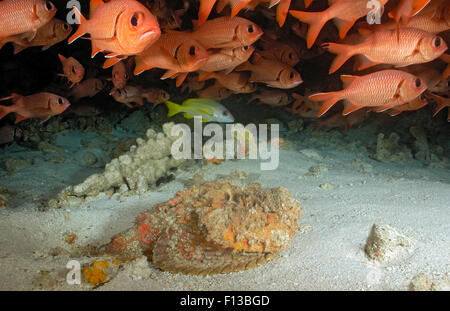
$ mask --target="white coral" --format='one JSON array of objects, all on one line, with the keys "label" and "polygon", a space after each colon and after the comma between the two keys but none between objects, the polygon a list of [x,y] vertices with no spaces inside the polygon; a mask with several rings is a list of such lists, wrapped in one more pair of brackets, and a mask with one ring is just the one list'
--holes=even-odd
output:
[{"label": "white coral", "polygon": [[107,191],[122,192],[126,189],[130,192],[136,194],[142,194],[149,190],[149,186],[154,185],[160,178],[165,176],[170,169],[180,166],[186,160],[175,160],[171,155],[171,147],[173,143],[178,137],[172,136],[171,131],[175,123],[168,123],[163,125],[163,133],[157,133],[151,129],[146,132],[147,140],[141,139],[137,139],[137,146],[132,146],[129,152],[113,160],[107,164],[103,173],[90,176],[81,184],[64,189],[57,197],[49,202],[49,206],[53,208],[76,205],[80,205],[80,198],[86,199],[97,196],[101,193]]}]

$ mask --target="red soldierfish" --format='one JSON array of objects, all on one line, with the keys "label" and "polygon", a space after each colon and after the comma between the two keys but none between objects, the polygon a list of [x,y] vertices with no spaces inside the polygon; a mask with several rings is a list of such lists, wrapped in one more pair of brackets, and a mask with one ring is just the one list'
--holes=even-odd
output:
[{"label": "red soldierfish", "polygon": [[232,91],[226,88],[221,86],[221,85],[217,83],[213,85],[197,92],[198,97],[200,98],[204,98],[213,99],[219,101],[223,100],[233,95]]},{"label": "red soldierfish", "polygon": [[215,19],[209,20],[207,22],[190,33],[181,33],[182,35],[191,37],[191,38],[196,40],[206,49],[213,49],[234,48],[246,46],[250,46],[258,40],[263,34],[262,29],[255,23],[246,19],[238,17],[233,18],[227,17],[220,17]]},{"label": "red soldierfish", "polygon": [[27,36],[31,35],[32,39],[39,28],[48,23],[54,16],[57,10],[52,2],[44,0],[7,0],[0,2],[0,48],[4,45],[4,40],[11,36],[28,33]]},{"label": "red soldierfish", "polygon": [[202,71],[209,72],[226,70],[230,72],[234,70],[235,68],[248,60],[254,52],[255,48],[251,46],[245,46],[232,49],[223,49],[210,53],[208,61],[199,69]]},{"label": "red soldierfish", "polygon": [[375,112],[382,112],[396,107],[409,102],[420,96],[427,88],[426,83],[419,78],[409,73],[397,70],[384,70],[363,76],[341,76],[344,86],[344,90],[335,92],[317,94],[309,97],[312,101],[324,102],[318,114],[319,117],[323,115],[340,100],[345,100],[346,102],[343,115],[347,115],[364,107],[376,107]]},{"label": "red soldierfish", "polygon": [[70,97],[73,97],[74,100],[77,101],[82,98],[89,97],[93,97],[101,91],[103,90],[104,86],[103,81],[99,79],[95,78],[91,78],[84,81],[74,86],[69,94]]},{"label": "red soldierfish", "polygon": [[58,115],[65,111],[70,105],[70,103],[67,99],[57,95],[49,93],[39,93],[29,96],[24,96],[17,94],[13,94],[9,97],[0,99],[0,101],[12,100],[14,105],[8,106],[0,106],[0,119],[1,119],[10,113],[16,113],[16,124],[27,119],[33,118],[37,118],[45,121],[54,115]]},{"label": "red soldierfish", "polygon": [[186,73],[196,71],[207,62],[209,56],[206,50],[195,40],[178,32],[162,34],[161,39],[151,46],[142,53],[135,57],[136,66],[133,74],[137,75],[147,70],[154,68],[168,69],[168,72],[161,78],[164,79],[173,77],[180,73]]},{"label": "red soldierfish", "polygon": [[253,59],[239,66],[236,70],[239,71],[250,71],[251,73],[250,82],[263,83],[271,87],[285,89],[295,88],[303,82],[303,81],[299,73],[291,67],[278,61],[266,59],[262,57],[258,54],[254,54]]},{"label": "red soldierfish", "polygon": [[140,106],[144,106],[144,99],[151,103],[155,104],[159,104],[164,102],[170,99],[170,95],[166,92],[162,90],[158,89],[153,89],[145,90],[139,87],[128,85],[123,89],[118,89],[112,94],[111,94],[116,101],[125,105],[130,108],[133,108],[132,102]]},{"label": "red soldierfish", "polygon": [[144,5],[135,0],[117,0],[106,2],[102,0],[91,0],[90,20],[85,19],[75,6],[73,9],[80,23],[76,33],[69,38],[69,44],[86,34],[90,34],[90,39],[93,43],[92,50],[92,55],[102,52],[110,52],[106,57],[111,59],[104,65],[104,69],[120,61],[120,58],[141,53],[150,45],[157,41],[160,36],[161,32],[157,19]]},{"label": "red soldierfish", "polygon": [[290,104],[290,100],[288,95],[286,92],[279,90],[263,90],[261,93],[257,94],[252,94],[252,96],[250,100],[249,99],[249,103],[254,101],[256,100],[261,104],[270,105],[268,106],[275,107],[282,107],[286,106]]},{"label": "red soldierfish", "polygon": [[354,45],[350,45],[334,43],[326,43],[321,46],[332,53],[337,55],[329,71],[330,74],[335,72],[350,58],[355,55],[361,55],[365,57],[357,70],[363,70],[379,64],[391,64],[400,67],[429,62],[439,58],[448,48],[444,40],[440,37],[417,29],[409,28],[400,28],[398,40],[396,30],[379,31],[366,33],[361,43]]},{"label": "red soldierfish", "polygon": [[11,41],[14,41],[14,55],[19,53],[27,48],[32,47],[42,46],[42,50],[45,50],[58,43],[64,40],[69,36],[72,31],[72,27],[68,24],[59,19],[53,18],[52,20],[37,30],[36,35],[31,41],[25,38],[19,38],[23,35],[18,35],[11,38]]},{"label": "red soldierfish", "polygon": [[199,81],[203,81],[211,79],[216,79],[219,84],[224,87],[232,91],[237,94],[246,94],[253,93],[256,89],[256,85],[248,81],[250,76],[248,73],[240,72],[234,72],[228,73],[225,71],[221,72],[204,72],[199,75]]},{"label": "red soldierfish", "polygon": [[75,58],[71,57],[67,58],[62,55],[58,54],[58,56],[62,64],[64,74],[58,74],[61,76],[66,77],[69,82],[71,82],[71,88],[76,84],[82,81],[84,77],[85,73],[85,69],[84,68]]}]

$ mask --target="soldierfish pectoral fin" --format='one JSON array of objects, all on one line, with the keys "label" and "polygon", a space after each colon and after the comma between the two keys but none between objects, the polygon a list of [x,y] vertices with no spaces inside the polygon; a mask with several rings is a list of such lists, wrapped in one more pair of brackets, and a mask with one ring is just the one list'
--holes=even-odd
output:
[{"label": "soldierfish pectoral fin", "polygon": [[183,84],[187,77],[189,73],[180,73],[177,77],[176,82],[176,86],[179,87]]}]

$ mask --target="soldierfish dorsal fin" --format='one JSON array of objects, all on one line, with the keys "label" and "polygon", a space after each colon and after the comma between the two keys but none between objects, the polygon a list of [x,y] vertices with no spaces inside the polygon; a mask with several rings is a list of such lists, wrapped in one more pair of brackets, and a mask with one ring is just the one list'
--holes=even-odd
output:
[{"label": "soldierfish dorsal fin", "polygon": [[64,65],[64,64],[67,60],[67,58],[60,54],[58,54],[58,56],[62,64]]},{"label": "soldierfish dorsal fin", "polygon": [[95,12],[98,7],[104,4],[104,1],[102,0],[91,0],[90,3],[90,15],[91,17],[94,12]]}]

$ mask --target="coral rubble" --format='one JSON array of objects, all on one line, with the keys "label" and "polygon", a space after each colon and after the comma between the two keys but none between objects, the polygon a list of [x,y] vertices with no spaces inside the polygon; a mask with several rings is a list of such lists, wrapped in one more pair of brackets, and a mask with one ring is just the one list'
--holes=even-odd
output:
[{"label": "coral rubble", "polygon": [[405,258],[410,255],[415,248],[415,244],[411,239],[399,232],[394,228],[388,225],[381,225],[373,224],[371,231],[366,243],[365,250],[368,257],[373,260],[386,263],[391,262]]},{"label": "coral rubble", "polygon": [[249,269],[265,263],[289,246],[298,228],[298,220],[301,215],[300,205],[285,188],[262,189],[258,183],[250,184],[242,188],[227,181],[209,182],[179,192],[167,202],[160,204],[138,216],[136,226],[124,233],[114,237],[109,244],[101,248],[102,252],[132,259],[145,255],[157,267],[165,271],[176,273],[203,275],[226,273]]},{"label": "coral rubble", "polygon": [[171,155],[171,148],[172,144],[178,137],[172,136],[171,131],[174,125],[173,123],[168,123],[163,126],[163,133],[157,133],[153,130],[148,130],[146,134],[147,140],[141,139],[137,139],[137,145],[130,148],[129,152],[124,154],[118,158],[114,159],[106,165],[105,170],[102,174],[95,174],[89,177],[82,183],[78,185],[69,187],[65,189],[49,202],[49,207],[56,208],[78,205],[93,198],[97,197],[100,193],[143,194],[162,177],[166,176],[171,169],[178,167],[183,164],[186,160],[176,160]]}]

